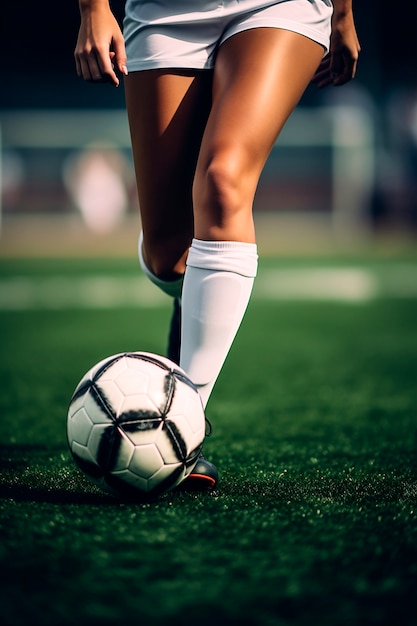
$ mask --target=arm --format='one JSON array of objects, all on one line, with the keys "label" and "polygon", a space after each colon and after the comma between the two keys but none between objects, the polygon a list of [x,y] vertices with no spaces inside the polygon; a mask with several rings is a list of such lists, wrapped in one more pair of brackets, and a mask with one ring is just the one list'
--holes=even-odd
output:
[{"label": "arm", "polygon": [[335,86],[343,85],[355,76],[358,58],[360,50],[360,46],[356,31],[353,15],[352,4],[352,0],[333,0],[334,10],[332,21],[332,29],[329,54],[324,58],[317,71],[313,79],[320,88],[332,84]]},{"label": "arm", "polygon": [[126,60],[126,55],[123,36],[116,19],[110,9],[109,0],[79,0],[79,6],[81,18],[81,23],[74,55],[75,59],[77,74],[85,80],[97,82],[109,82],[118,87],[119,79],[115,71],[116,67],[123,74],[127,75]]}]

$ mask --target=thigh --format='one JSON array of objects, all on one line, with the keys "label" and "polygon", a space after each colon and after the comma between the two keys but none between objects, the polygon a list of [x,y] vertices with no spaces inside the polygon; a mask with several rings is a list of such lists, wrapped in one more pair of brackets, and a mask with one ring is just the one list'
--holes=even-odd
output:
[{"label": "thigh", "polygon": [[[242,212],[246,212],[246,223],[250,223],[247,215],[251,210],[254,196],[261,172],[269,153],[286,121],[309,83],[322,58],[324,50],[321,45],[300,34],[276,28],[257,28],[241,32],[227,39],[220,47],[214,68],[213,89],[213,103],[203,139],[197,168],[196,187],[200,189],[204,184],[204,173],[215,158],[223,158],[224,163],[233,164],[237,184],[242,188]],[[196,235],[203,238],[210,227],[210,213],[208,205],[199,205],[199,197],[204,198],[204,193],[196,193],[194,199]],[[244,215],[237,215],[236,220],[245,221]],[[232,231],[225,236],[234,239]]]},{"label": "thigh", "polygon": [[201,140],[211,105],[212,72],[193,70],[152,70],[130,73],[125,80],[126,103],[128,114],[146,255],[151,269],[159,270],[155,266],[159,263],[168,267],[187,249],[193,235],[193,216],[191,190]]}]

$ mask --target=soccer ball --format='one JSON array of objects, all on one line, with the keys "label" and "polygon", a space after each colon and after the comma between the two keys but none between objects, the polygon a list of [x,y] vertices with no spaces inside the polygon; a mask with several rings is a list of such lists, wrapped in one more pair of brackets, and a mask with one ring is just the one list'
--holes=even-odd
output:
[{"label": "soccer ball", "polygon": [[166,358],[145,352],[129,352],[110,356],[97,364],[85,374],[77,386],[70,402],[67,423],[67,433],[70,449],[77,465],[90,479],[104,490],[115,495],[131,497],[158,496],[180,484],[192,471],[200,454],[205,434],[205,418],[203,405],[197,389],[182,369]]}]

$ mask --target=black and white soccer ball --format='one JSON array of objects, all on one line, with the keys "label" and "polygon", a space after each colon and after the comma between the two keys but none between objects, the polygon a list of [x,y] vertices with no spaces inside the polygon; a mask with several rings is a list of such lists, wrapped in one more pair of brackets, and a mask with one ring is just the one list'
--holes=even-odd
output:
[{"label": "black and white soccer ball", "polygon": [[70,403],[67,422],[67,433],[70,449],[77,465],[90,479],[104,490],[115,495],[131,497],[148,497],[160,495],[180,484],[192,471],[200,454],[205,435],[205,418],[203,405],[197,389],[182,369],[166,358],[146,352],[129,352],[111,356],[98,363],[84,375],[75,390]]}]

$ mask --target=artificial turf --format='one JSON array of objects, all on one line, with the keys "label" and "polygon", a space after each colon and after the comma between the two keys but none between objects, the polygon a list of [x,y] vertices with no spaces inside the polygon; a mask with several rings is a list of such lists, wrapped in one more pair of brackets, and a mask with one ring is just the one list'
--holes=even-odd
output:
[{"label": "artificial turf", "polygon": [[[1,621],[5,626],[94,624],[108,626],[123,624],[158,625],[321,626],[413,626],[417,621],[417,498],[416,465],[417,299],[379,298],[357,304],[323,302],[265,301],[254,298],[207,410],[214,433],[205,446],[206,455],[217,464],[221,477],[218,489],[209,494],[171,493],[150,504],[120,502],[102,493],[80,474],[69,455],[65,435],[66,410],[72,392],[81,375],[98,360],[117,351],[142,349],[159,353],[165,349],[165,329],[170,315],[169,307],[101,310],[1,310],[0,315],[0,439]],[[110,264],[102,261],[18,262],[2,262],[0,275],[81,275],[85,272],[109,272]],[[112,263],[112,270],[124,275],[131,271],[128,262]]]}]

